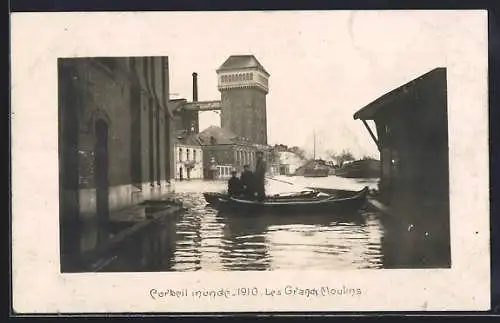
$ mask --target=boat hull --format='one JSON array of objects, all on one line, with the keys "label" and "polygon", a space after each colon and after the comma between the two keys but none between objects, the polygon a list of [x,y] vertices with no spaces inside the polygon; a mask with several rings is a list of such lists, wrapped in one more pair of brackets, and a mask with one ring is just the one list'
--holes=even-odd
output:
[{"label": "boat hull", "polygon": [[233,213],[249,212],[253,214],[278,213],[282,214],[305,213],[325,213],[344,212],[357,210],[365,204],[368,191],[368,186],[362,190],[355,192],[330,190],[330,197],[320,197],[308,196],[289,198],[268,198],[262,202],[243,199],[244,198],[231,198],[225,194],[217,193],[204,193],[205,199],[210,206],[220,209],[230,209]]},{"label": "boat hull", "polygon": [[303,177],[327,177],[329,176],[329,172],[327,170],[326,172],[316,173],[304,173]]},{"label": "boat hull", "polygon": [[328,168],[317,168],[313,169],[305,169],[303,173],[303,176],[306,177],[328,177],[330,172]]},{"label": "boat hull", "polygon": [[381,166],[379,161],[363,160],[359,161],[356,161],[341,168],[335,170],[334,174],[337,176],[347,178],[376,178],[380,176],[380,172]]}]

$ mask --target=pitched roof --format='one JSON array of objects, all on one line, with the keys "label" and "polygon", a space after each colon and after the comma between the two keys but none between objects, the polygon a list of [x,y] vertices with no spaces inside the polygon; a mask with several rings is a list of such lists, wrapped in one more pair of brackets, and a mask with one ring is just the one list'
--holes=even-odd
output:
[{"label": "pitched roof", "polygon": [[175,142],[179,144],[187,145],[192,146],[201,146],[201,142],[199,136],[200,135],[195,133],[187,135],[181,133],[177,133],[176,135]]},{"label": "pitched roof", "polygon": [[211,145],[213,137],[215,144],[232,144],[237,142],[238,136],[233,133],[229,130],[216,126],[210,126],[198,134],[202,145]]},{"label": "pitched roof", "polygon": [[260,70],[269,76],[269,74],[266,70],[254,55],[231,55],[219,68],[217,71],[232,70],[236,69],[249,68],[256,68]]}]

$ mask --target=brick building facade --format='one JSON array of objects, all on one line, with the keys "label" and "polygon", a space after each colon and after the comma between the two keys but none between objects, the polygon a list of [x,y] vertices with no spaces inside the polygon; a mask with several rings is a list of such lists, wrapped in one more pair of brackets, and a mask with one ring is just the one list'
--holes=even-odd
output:
[{"label": "brick building facade", "polygon": [[[173,123],[168,106],[169,80],[168,57],[149,57],[127,58],[75,58],[59,59],[58,65],[59,91],[59,139],[61,224],[62,240],[70,238],[64,235],[64,226],[75,224],[85,219],[95,219],[105,224],[111,212],[160,195],[169,191],[169,182],[174,173],[173,164]],[[67,249],[72,243],[62,243]]]},{"label": "brick building facade", "polygon": [[253,143],[267,145],[267,121],[266,98],[269,89],[268,84],[269,74],[253,55],[232,55],[227,59],[217,71],[218,79],[218,88],[221,93],[221,127],[229,130],[238,136],[246,139]]},{"label": "brick building facade", "polygon": [[[267,145],[267,127],[266,96],[268,92],[268,84],[269,74],[253,55],[231,55],[217,71],[218,83],[218,88],[221,93],[221,101],[198,101],[198,94],[197,73],[193,73],[193,86],[192,103],[184,99],[170,100],[174,118],[175,129],[188,135],[197,134],[203,151],[204,178],[212,178],[214,170],[216,178],[228,178],[232,169],[242,170],[244,164],[248,164],[253,170],[256,162],[256,151],[262,151],[269,166],[269,173],[279,173],[279,161],[273,161],[272,147]],[[199,133],[199,111],[220,110],[221,118],[221,127],[211,126]]]},{"label": "brick building facade", "polygon": [[[205,173],[206,178],[211,167],[214,161],[218,168],[218,172],[215,177],[222,178],[226,178],[230,176],[230,170],[242,171],[244,165],[250,165],[251,169],[254,169],[256,164],[256,151],[263,151],[265,160],[269,160],[271,156],[271,151],[268,146],[256,144],[250,142],[234,134],[228,130],[217,126],[210,126],[198,135],[204,152],[203,154]],[[269,168],[272,165],[268,164]]]}]

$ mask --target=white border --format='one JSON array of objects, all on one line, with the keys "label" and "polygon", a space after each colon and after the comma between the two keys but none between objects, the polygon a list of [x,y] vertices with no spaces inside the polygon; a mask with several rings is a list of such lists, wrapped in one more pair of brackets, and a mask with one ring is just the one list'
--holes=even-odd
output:
[{"label": "white border", "polygon": [[[251,23],[279,23],[282,17],[304,14],[296,12],[251,13],[247,12],[211,13],[13,13],[12,18],[12,86],[13,244],[13,302],[15,311],[43,313],[53,312],[220,311],[300,311],[313,310],[332,311],[397,310],[486,310],[490,307],[488,165],[487,96],[487,11],[433,11],[438,21],[448,20],[451,27],[445,31],[449,33],[447,65],[448,71],[451,193],[452,260],[453,268],[449,270],[423,270],[293,271],[258,273],[251,272],[88,274],[59,275],[58,205],[57,114],[57,57],[110,55],[117,56],[168,55],[170,46],[188,46],[193,42],[182,39],[182,28],[208,28],[211,21],[230,17]],[[364,294],[359,297],[325,297],[321,298],[285,297],[239,297],[196,300],[171,298],[154,301],[149,294],[150,288],[233,288],[237,287],[282,288],[288,285],[350,287],[361,288]],[[453,24],[467,22],[468,34],[453,34]],[[307,15],[331,15],[334,20],[337,13],[320,13],[308,12]],[[426,16],[429,12],[421,11],[412,14]]]}]

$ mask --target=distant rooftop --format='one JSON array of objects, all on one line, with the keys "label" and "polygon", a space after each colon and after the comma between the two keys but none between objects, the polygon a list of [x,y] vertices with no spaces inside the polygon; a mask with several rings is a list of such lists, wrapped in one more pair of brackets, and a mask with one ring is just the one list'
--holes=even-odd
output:
[{"label": "distant rooftop", "polygon": [[249,142],[247,138],[240,137],[235,134],[230,130],[226,128],[220,128],[222,127],[212,125],[200,132],[198,135],[199,140],[202,145],[222,145],[237,144],[250,145],[258,149],[262,149],[267,148],[263,145],[259,145]]},{"label": "distant rooftop", "polygon": [[187,134],[180,132],[182,131],[177,131],[175,134],[175,142],[179,144],[187,145],[192,146],[199,146],[201,145],[201,141],[199,135],[194,133],[192,134]]},{"label": "distant rooftop", "polygon": [[228,70],[232,70],[246,68],[256,68],[260,70],[269,76],[270,75],[254,55],[231,55],[219,68],[216,72]]},{"label": "distant rooftop", "polygon": [[206,145],[217,144],[231,144],[236,142],[237,136],[229,130],[216,126],[210,126],[198,134],[202,144]]}]

